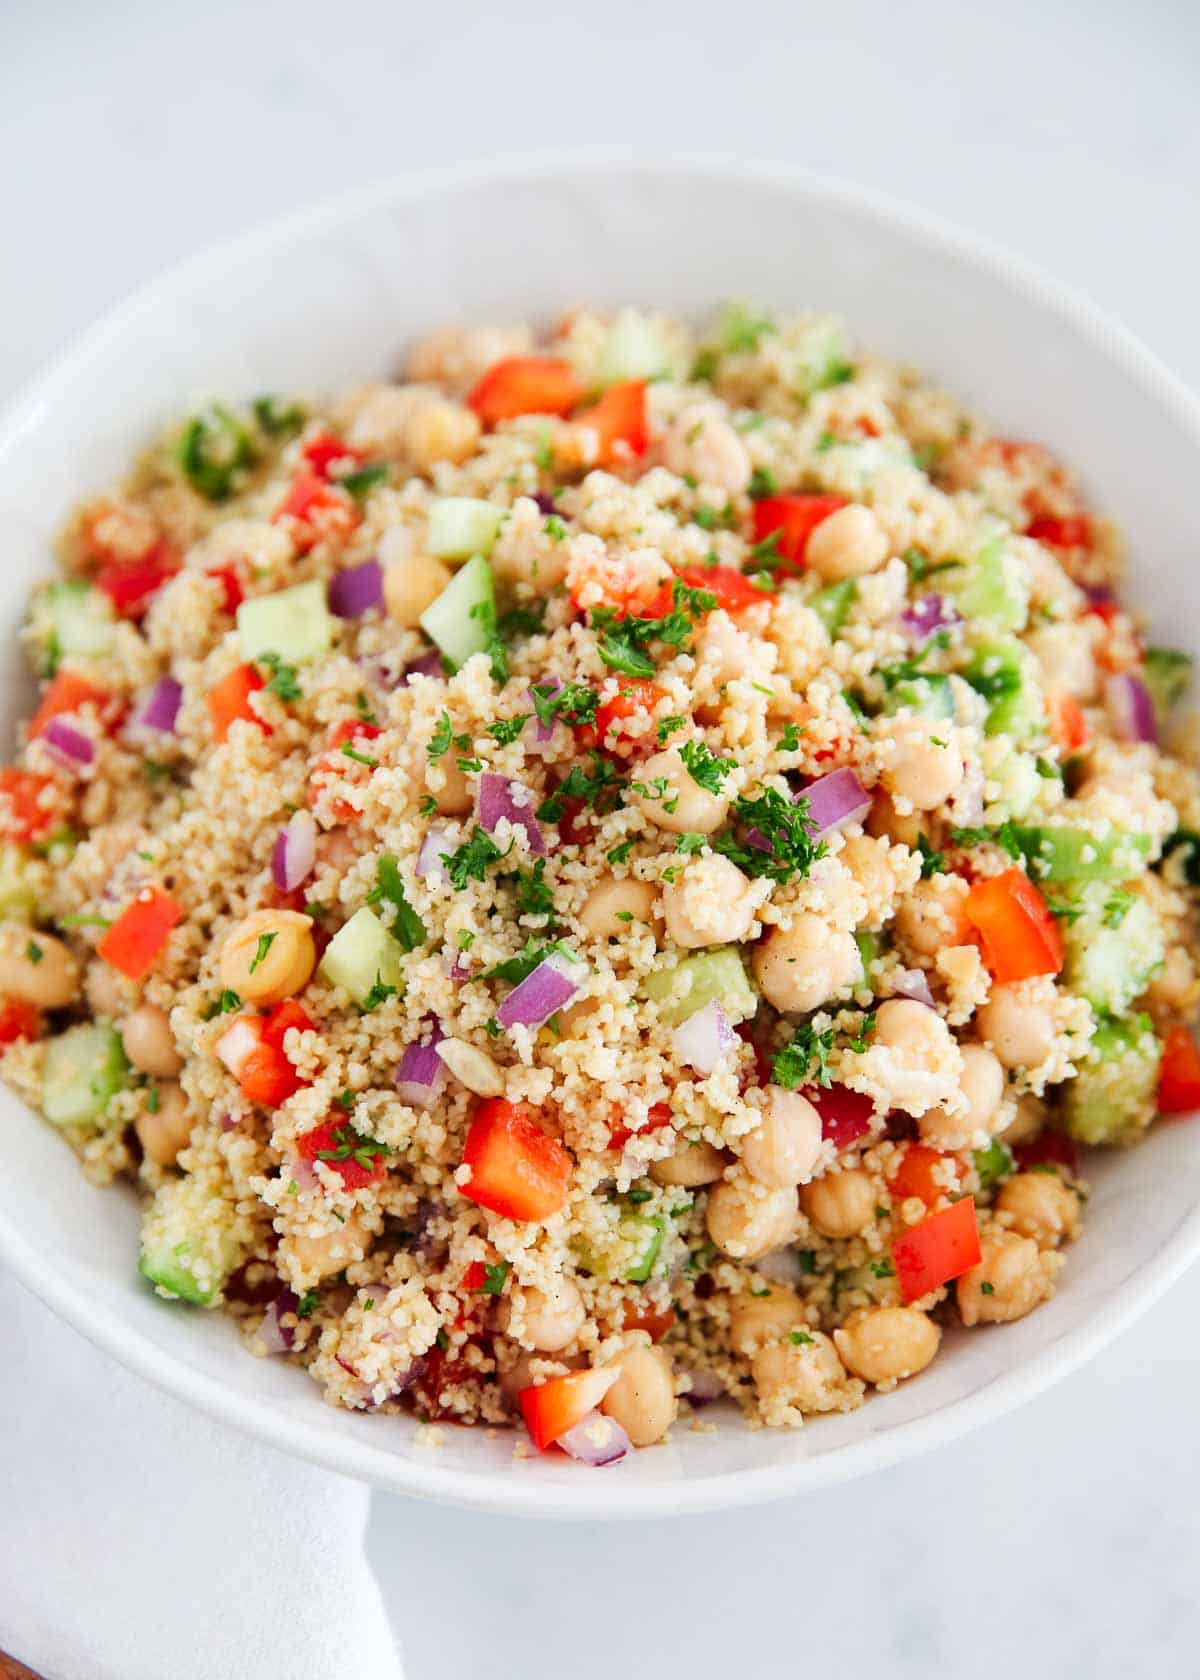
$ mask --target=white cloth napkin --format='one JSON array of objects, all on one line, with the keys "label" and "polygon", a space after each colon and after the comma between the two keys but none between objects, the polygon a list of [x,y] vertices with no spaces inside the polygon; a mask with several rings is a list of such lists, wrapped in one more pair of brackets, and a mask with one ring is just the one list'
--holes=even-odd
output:
[{"label": "white cloth napkin", "polygon": [[216,1425],[132,1376],[55,1318],[8,1274],[0,1270],[0,1648],[50,1680],[326,1680],[341,1674],[360,1680],[402,1680],[401,1661],[364,1548],[369,1492],[362,1484],[299,1463]]}]

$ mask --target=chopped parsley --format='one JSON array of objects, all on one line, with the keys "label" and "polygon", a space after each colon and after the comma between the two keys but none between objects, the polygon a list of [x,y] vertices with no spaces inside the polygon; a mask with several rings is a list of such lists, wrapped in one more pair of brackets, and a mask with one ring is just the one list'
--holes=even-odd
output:
[{"label": "chopped parsley", "polygon": [[255,953],[247,971],[252,975],[266,958],[273,943],[277,937],[277,932],[268,932],[259,936]]},{"label": "chopped parsley", "polygon": [[221,1014],[233,1011],[241,1007],[242,1000],[237,992],[227,988],[221,991],[218,996],[205,1010],[202,1018],[206,1021],[211,1020]]},{"label": "chopped parsley", "polygon": [[833,1084],[828,1062],[834,1046],[835,1034],[832,1028],[818,1031],[808,1022],[794,1028],[791,1040],[773,1059],[771,1082],[789,1090],[809,1081],[809,1069],[813,1068],[812,1078],[824,1088]]},{"label": "chopped parsley", "polygon": [[531,636],[540,632],[543,628],[546,603],[542,601],[510,609],[497,621],[497,631],[506,642],[511,641],[519,636]]},{"label": "chopped parsley", "polygon": [[35,965],[40,964],[44,958],[44,948],[32,939],[27,942],[25,954],[28,960]]},{"label": "chopped parsley", "polygon": [[356,696],[356,710],[360,719],[370,725],[375,725],[377,721],[376,717],[370,706],[367,696],[362,690]]},{"label": "chopped parsley", "polygon": [[716,608],[716,597],[711,592],[691,587],[676,578],[672,590],[672,610],[660,618],[643,618],[619,615],[613,608],[596,608],[591,615],[592,628],[598,633],[597,648],[603,663],[622,674],[640,678],[652,678],[656,667],[646,648],[659,641],[679,652],[688,652],[688,639],[697,618]]},{"label": "chopped parsley", "polygon": [[887,1258],[880,1258],[870,1263],[870,1269],[874,1277],[878,1279],[886,1279],[896,1276],[895,1268],[891,1260]]},{"label": "chopped parsley", "polygon": [[776,751],[788,753],[800,750],[802,730],[794,723],[790,722],[785,725],[783,733],[776,745]]},{"label": "chopped parsley", "polygon": [[382,982],[381,975],[377,972],[376,979],[361,1002],[360,1009],[363,1014],[371,1013],[390,997],[396,995],[397,987]]},{"label": "chopped parsley", "polygon": [[660,745],[666,744],[670,734],[685,726],[686,720],[680,716],[673,715],[659,721],[657,728],[657,739]]},{"label": "chopped parsley", "polygon": [[323,1161],[342,1162],[352,1160],[365,1171],[373,1171],[378,1160],[395,1153],[392,1147],[367,1135],[361,1134],[348,1122],[334,1128],[332,1134],[333,1148],[318,1151],[316,1158]]},{"label": "chopped parsley", "polygon": [[810,1345],[814,1345],[814,1338],[809,1334],[798,1330],[794,1330],[789,1333],[789,1340],[791,1344],[797,1346]]},{"label": "chopped parsley", "polygon": [[532,715],[531,713],[523,713],[509,719],[500,720],[488,727],[488,734],[502,746],[509,745],[518,738]]},{"label": "chopped parsley", "polygon": [[370,769],[378,767],[378,760],[352,747],[348,741],[343,741],[340,746],[341,753],[349,759]]},{"label": "chopped parsley", "polygon": [[558,955],[573,963],[578,960],[574,952],[564,944],[557,942],[542,945],[530,934],[519,953],[487,970],[478,977],[482,980],[501,979],[515,986],[525,979],[543,961],[550,956]]},{"label": "chopped parsley", "polygon": [[719,794],[724,777],[736,767],[736,759],[716,757],[704,741],[694,740],[682,743],[678,749],[679,755],[694,782],[708,793]]},{"label": "chopped parsley", "polygon": [[388,467],[381,463],[364,466],[340,477],[337,482],[342,488],[349,492],[356,501],[365,499],[371,490],[388,481]]},{"label": "chopped parsley", "polygon": [[691,832],[686,832],[678,835],[676,843],[676,851],[688,855],[692,855],[701,851],[707,842],[707,837],[703,834]]},{"label": "chopped parsley", "polygon": [[993,1283],[985,1281],[980,1284],[981,1293],[988,1296],[993,1296],[995,1292]]},{"label": "chopped parsley", "polygon": [[295,1312],[300,1319],[307,1319],[315,1312],[320,1303],[320,1289],[313,1288],[308,1290],[300,1297]]},{"label": "chopped parsley", "polygon": [[446,753],[452,745],[460,751],[467,751],[471,745],[471,737],[467,734],[455,734],[448,712],[443,710],[440,714],[432,736],[426,750],[429,761],[435,761]]},{"label": "chopped parsley", "polygon": [[616,864],[625,864],[635,844],[635,840],[631,839],[620,843],[607,853],[607,861]]},{"label": "chopped parsley", "polygon": [[[806,877],[814,862],[825,855],[826,847],[823,841],[814,841],[809,821],[808,800],[801,798],[794,801],[776,789],[768,788],[754,796],[737,798],[733,806],[733,818],[737,827],[713,840],[713,849],[728,857],[745,873],[753,877],[766,877],[782,884],[797,876]],[[738,838],[738,828],[755,829],[771,849],[765,851]]]},{"label": "chopped parsley", "polygon": [[418,811],[421,816],[426,817],[433,816],[437,811],[437,800],[431,795],[424,795],[419,802],[418,807]]},{"label": "chopped parsley", "polygon": [[303,427],[307,417],[304,408],[295,402],[284,406],[279,398],[267,393],[255,399],[252,405],[254,416],[260,428],[269,436],[282,439],[296,435]]},{"label": "chopped parsley", "polygon": [[562,783],[537,807],[536,816],[542,821],[555,822],[561,819],[566,801],[577,799],[596,808],[621,786],[621,778],[613,764],[598,751],[593,750],[590,755],[592,763],[590,772],[577,764],[573,765]]},{"label": "chopped parsley", "polygon": [[556,689],[548,684],[535,684],[530,691],[539,723],[549,727],[557,718],[571,726],[594,724],[599,703],[599,693],[587,685],[571,682]]},{"label": "chopped parsley", "polygon": [[428,933],[423,921],[407,900],[397,860],[394,855],[385,853],[378,860],[375,885],[368,894],[367,902],[370,906],[385,900],[395,908],[389,931],[406,952],[411,952],[428,939]]},{"label": "chopped parsley", "polygon": [[1103,909],[1103,923],[1106,928],[1119,928],[1135,902],[1135,894],[1118,887],[1106,899]]},{"label": "chopped parsley", "polygon": [[476,936],[474,932],[464,929],[460,929],[456,937],[457,948],[461,951],[466,951],[470,949],[474,942]]},{"label": "chopped parsley", "polygon": [[934,849],[923,835],[918,835],[917,844],[921,857],[921,878],[927,880],[937,873],[944,872],[945,868],[945,854]]},{"label": "chopped parsley", "polygon": [[494,600],[489,597],[476,602],[470,609],[469,616],[479,621],[484,631],[485,649],[490,659],[492,679],[501,687],[507,682],[509,673],[505,643],[499,627]]},{"label": "chopped parsley", "polygon": [[1062,772],[1060,767],[1046,758],[1040,756],[1035,759],[1035,769],[1039,777],[1049,780],[1057,780],[1061,778]]},{"label": "chopped parsley", "polygon": [[544,880],[546,858],[538,858],[530,871],[518,871],[515,884],[515,897],[516,907],[519,915],[545,916],[553,922],[554,910],[552,889]]},{"label": "chopped parsley", "polygon": [[267,666],[273,674],[266,685],[267,691],[273,693],[283,701],[292,701],[301,697],[302,691],[298,679],[296,666],[285,662],[278,653],[269,651],[257,656],[257,662]]},{"label": "chopped parsley", "polygon": [[956,560],[949,560],[935,563],[920,548],[910,547],[901,557],[908,569],[913,582],[918,583],[933,575],[953,569],[961,569],[963,563]]},{"label": "chopped parsley", "polygon": [[752,473],[748,491],[749,496],[754,500],[759,500],[777,494],[778,488],[777,480],[769,468],[755,467]]},{"label": "chopped parsley", "polygon": [[505,1282],[509,1271],[509,1263],[501,1261],[495,1265],[485,1265],[485,1280],[475,1292],[497,1297],[502,1294]]},{"label": "chopped parsley", "polygon": [[147,1090],[145,1099],[147,1111],[153,1114],[158,1112],[160,1107],[160,1095],[156,1086],[150,1085]]},{"label": "chopped parsley", "polygon": [[496,1038],[500,1036],[502,1030],[495,1016],[491,1016],[484,1024],[484,1029],[491,1037]]},{"label": "chopped parsley", "polygon": [[568,534],[566,525],[557,514],[549,514],[544,521],[544,528],[547,534],[557,543],[563,541]]},{"label": "chopped parsley", "polygon": [[964,847],[990,843],[998,846],[1017,862],[1021,863],[1032,848],[1031,831],[1022,829],[1010,819],[1006,820],[996,828],[952,828],[949,835],[954,844]]},{"label": "chopped parsley", "polygon": [[489,866],[507,856],[512,847],[502,852],[490,835],[476,824],[468,839],[452,853],[440,854],[440,861],[446,865],[447,872],[456,890],[463,890],[469,880],[484,881]]}]

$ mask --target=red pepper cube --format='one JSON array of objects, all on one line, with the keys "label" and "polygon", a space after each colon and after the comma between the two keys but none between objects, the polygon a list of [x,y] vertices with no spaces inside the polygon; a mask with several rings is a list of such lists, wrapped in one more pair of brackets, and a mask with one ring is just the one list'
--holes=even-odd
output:
[{"label": "red pepper cube", "polygon": [[353,1190],[380,1183],[386,1177],[387,1167],[383,1152],[357,1132],[347,1114],[341,1118],[333,1117],[297,1137],[297,1147],[300,1158],[311,1164],[320,1160],[333,1169],[341,1178],[346,1188]]},{"label": "red pepper cube", "polygon": [[774,553],[787,564],[784,569],[796,573],[803,569],[805,551],[812,532],[822,521],[847,504],[845,498],[833,495],[801,494],[785,494],[761,499],[755,503],[753,514],[754,542],[758,544],[775,535]]},{"label": "red pepper cube", "polygon": [[1200,1053],[1188,1029],[1178,1024],[1168,1030],[1163,1040],[1159,1073],[1157,1105],[1159,1112],[1165,1114],[1186,1114],[1200,1109]]},{"label": "red pepper cube", "polygon": [[467,1137],[462,1161],[471,1168],[471,1178],[459,1190],[464,1197],[508,1219],[539,1222],[548,1218],[565,1204],[573,1169],[571,1157],[559,1142],[544,1134],[523,1108],[502,1099],[488,1099],[480,1104]]},{"label": "red pepper cube", "polygon": [[646,408],[646,386],[644,381],[636,380],[611,386],[593,406],[576,415],[577,422],[594,430],[600,439],[597,460],[600,465],[617,465],[628,462],[644,454],[650,442]]},{"label": "red pepper cube", "polygon": [[468,396],[467,402],[486,427],[493,427],[504,420],[530,413],[565,416],[580,403],[585,393],[569,364],[565,360],[545,357],[515,357],[500,361],[487,370]]},{"label": "red pepper cube", "polygon": [[265,687],[266,681],[253,664],[244,664],[235,668],[210,691],[208,701],[215,740],[224,743],[234,722],[245,721],[252,723],[269,736],[273,729],[250,708],[249,696]]},{"label": "red pepper cube", "polygon": [[892,1242],[892,1256],[904,1301],[911,1303],[964,1274],[981,1261],[981,1249],[973,1197],[967,1196],[941,1211],[932,1214]]},{"label": "red pepper cube", "polygon": [[544,1451],[597,1407],[620,1374],[618,1367],[598,1367],[551,1379],[541,1384],[528,1387],[519,1391],[518,1400],[530,1437],[540,1451]]},{"label": "red pepper cube", "polygon": [[98,954],[129,979],[139,982],[146,976],[165,947],[172,930],[183,917],[183,909],[168,892],[156,885],[148,885],[140,890],[136,897],[106,931],[97,945]]},{"label": "red pepper cube", "polygon": [[986,965],[997,983],[1007,984],[1042,975],[1058,975],[1064,964],[1063,937],[1041,894],[1021,869],[1014,867],[999,875],[975,882],[965,900],[966,917],[979,936]]}]

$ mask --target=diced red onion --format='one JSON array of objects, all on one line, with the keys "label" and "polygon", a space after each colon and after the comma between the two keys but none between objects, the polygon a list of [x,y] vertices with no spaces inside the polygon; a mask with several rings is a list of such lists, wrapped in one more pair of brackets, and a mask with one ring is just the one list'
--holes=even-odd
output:
[{"label": "diced red onion", "polygon": [[753,1270],[769,1282],[784,1286],[800,1286],[804,1275],[801,1264],[799,1250],[791,1245],[772,1250],[753,1262]]},{"label": "diced red onion", "polygon": [[56,760],[68,768],[77,770],[92,763],[95,749],[92,739],[60,715],[51,718],[42,730],[40,737]]},{"label": "diced red onion", "polygon": [[238,1116],[230,1113],[223,1113],[220,1119],[220,1129],[224,1134],[239,1128],[240,1124],[240,1120]]},{"label": "diced red onion", "polygon": [[891,980],[892,995],[918,1002],[931,1008],[935,1008],[935,1001],[931,992],[927,975],[920,969],[899,971]]},{"label": "diced red onion", "polygon": [[496,1018],[501,1027],[508,1030],[517,1025],[533,1028],[539,1027],[554,1014],[571,1003],[577,994],[587,971],[584,965],[556,952],[544,959],[512,991],[497,1010]]},{"label": "diced red onion", "polygon": [[445,876],[445,869],[441,860],[442,856],[454,850],[454,841],[450,830],[446,825],[433,823],[427,831],[419,850],[414,872],[418,879],[431,879]]},{"label": "diced red onion", "polygon": [[874,1104],[871,1098],[840,1084],[827,1087],[806,1087],[803,1093],[818,1111],[822,1122],[822,1139],[833,1143],[839,1153],[869,1131],[874,1113]]},{"label": "diced red onion", "polygon": [[329,584],[328,597],[329,608],[336,616],[346,619],[358,618],[371,609],[382,607],[383,602],[382,571],[378,561],[373,558],[358,565],[344,569],[335,575]]},{"label": "diced red onion", "polygon": [[918,645],[922,646],[939,630],[951,627],[962,622],[961,616],[940,594],[930,593],[908,604],[901,615],[902,622]]},{"label": "diced red onion", "polygon": [[[539,744],[544,744],[550,741],[554,733],[554,723],[546,724],[536,719],[535,739]],[[556,677],[549,677],[538,683],[536,687],[548,689],[556,694],[562,687],[561,680]],[[530,705],[537,707],[532,686],[527,692]]]},{"label": "diced red onion", "polygon": [[214,1047],[217,1057],[233,1076],[238,1080],[246,1060],[260,1046],[262,1039],[261,1023],[258,1018],[250,1016],[238,1016],[216,1042]]},{"label": "diced red onion", "polygon": [[623,1427],[615,1420],[594,1409],[557,1439],[557,1444],[573,1458],[589,1466],[600,1467],[618,1462],[632,1452],[632,1442]]},{"label": "diced red onion", "polygon": [[1083,593],[1092,606],[1105,606],[1114,604],[1115,598],[1113,590],[1107,585],[1081,585]]},{"label": "diced red onion", "polygon": [[691,1385],[684,1397],[693,1408],[705,1405],[721,1399],[725,1392],[725,1385],[717,1374],[710,1370],[693,1370],[688,1373]]},{"label": "diced red onion", "polygon": [[740,830],[740,837],[744,844],[752,848],[770,854],[773,850],[771,842],[757,826],[750,826]]},{"label": "diced red onion", "polygon": [[291,817],[287,825],[278,833],[272,853],[272,878],[275,886],[282,891],[292,892],[306,880],[315,865],[316,822],[307,810],[297,810]]},{"label": "diced red onion", "polygon": [[513,826],[523,829],[530,851],[537,855],[545,854],[546,846],[541,829],[535,818],[536,798],[533,792],[524,784],[492,772],[485,772],[480,777],[477,804],[477,812],[480,825],[489,832],[494,831],[501,819],[507,818]]},{"label": "diced red onion", "polygon": [[271,1303],[259,1328],[258,1336],[269,1355],[281,1355],[290,1352],[293,1346],[295,1334],[294,1329],[281,1323],[282,1315],[296,1312],[299,1303],[296,1295],[292,1291],[284,1289]]},{"label": "diced red onion", "polygon": [[672,1044],[677,1057],[702,1075],[709,1075],[728,1053],[735,1041],[735,1034],[719,1002],[714,999],[691,1015],[672,1032]]},{"label": "diced red onion", "polygon": [[555,498],[551,495],[539,492],[532,497],[542,514],[547,517],[555,513],[556,509]]},{"label": "diced red onion", "polygon": [[1122,673],[1109,677],[1106,687],[1106,704],[1118,737],[1125,741],[1158,744],[1158,726],[1153,704],[1148,691],[1141,679],[1131,673]]},{"label": "diced red onion", "polygon": [[172,733],[175,728],[183,694],[182,685],[172,677],[164,677],[154,684],[148,691],[134,717],[134,722],[141,727],[165,733]]},{"label": "diced red onion", "polygon": [[413,677],[440,679],[444,677],[441,654],[436,648],[431,650],[406,666],[398,686],[407,686]]},{"label": "diced red onion", "polygon": [[844,767],[808,784],[798,796],[808,801],[808,823],[813,834],[819,836],[833,832],[852,823],[861,822],[871,809],[872,797],[853,770]]},{"label": "diced red onion", "polygon": [[436,1051],[436,1046],[444,1036],[440,1023],[431,1018],[431,1036],[427,1043],[415,1042],[408,1045],[404,1052],[395,1077],[395,1084],[401,1101],[411,1107],[425,1109],[430,1107],[435,1100],[446,1077],[446,1068]]}]

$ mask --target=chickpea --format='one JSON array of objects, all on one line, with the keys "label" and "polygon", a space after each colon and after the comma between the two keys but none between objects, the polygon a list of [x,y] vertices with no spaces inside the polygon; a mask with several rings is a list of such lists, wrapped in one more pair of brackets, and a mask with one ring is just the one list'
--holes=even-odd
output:
[{"label": "chickpea", "polygon": [[247,1003],[278,1003],[300,991],[310,978],[317,959],[312,933],[312,919],[297,912],[270,909],[257,911],[245,918],[225,939],[220,956],[219,970],[222,984],[237,993]]},{"label": "chickpea", "polygon": [[440,815],[463,815],[472,810],[475,802],[466,773],[461,770],[451,755],[446,755],[427,768],[426,782]]},{"label": "chickpea", "polygon": [[735,1352],[748,1357],[769,1342],[776,1341],[792,1330],[807,1331],[808,1325],[805,1307],[793,1291],[773,1287],[761,1295],[745,1294],[735,1296],[730,1303],[730,1344]]},{"label": "chickpea", "polygon": [[893,802],[885,792],[877,791],[871,810],[868,814],[865,825],[869,835],[880,838],[886,838],[916,849],[921,838],[929,839],[929,824],[923,813],[916,811],[904,814],[898,813]]},{"label": "chickpea", "polygon": [[942,1106],[931,1109],[919,1117],[918,1124],[922,1141],[938,1149],[952,1149],[964,1147],[975,1133],[990,1131],[1001,1110],[1005,1088],[1005,1069],[994,1053],[982,1045],[960,1044],[963,1065],[959,1088],[967,1103],[966,1114],[950,1116]]},{"label": "chickpea", "polygon": [[128,1016],[121,1025],[120,1031],[125,1054],[135,1068],[154,1077],[171,1078],[183,1068],[183,1060],[175,1046],[166,1012],[153,1004],[143,1004]]},{"label": "chickpea", "polygon": [[[711,793],[695,782],[675,750],[666,750],[655,754],[645,761],[637,782],[652,791],[647,794],[636,794],[637,801],[648,821],[670,832],[711,833],[725,821],[730,801],[722,795]],[[655,785],[666,782],[660,798]]]},{"label": "chickpea", "polygon": [[895,928],[902,943],[917,956],[933,958],[943,949],[964,943],[969,933],[964,907],[969,885],[960,877],[939,874],[928,880],[919,881],[896,903]]},{"label": "chickpea", "polygon": [[894,877],[888,861],[887,848],[879,839],[866,835],[857,835],[846,840],[839,857],[867,902],[866,926],[880,927],[890,914],[895,887]]},{"label": "chickpea", "polygon": [[601,1401],[600,1410],[623,1427],[635,1447],[647,1446],[661,1439],[674,1421],[676,1410],[673,1370],[668,1356],[661,1348],[638,1345],[623,1355],[619,1361],[621,1374]]},{"label": "chickpea", "polygon": [[822,1139],[822,1123],[818,1111],[800,1092],[769,1084],[766,1088],[767,1104],[756,1127],[742,1138],[739,1145],[743,1165],[756,1181],[777,1190],[790,1189],[809,1177],[819,1157]]},{"label": "chickpea", "polygon": [[306,1285],[305,1280],[318,1279],[335,1274],[351,1263],[364,1258],[374,1239],[364,1229],[360,1210],[356,1208],[351,1211],[346,1220],[333,1231],[315,1236],[298,1234],[290,1239],[293,1275],[292,1280]]},{"label": "chickpea", "polygon": [[1053,1019],[1046,1005],[1023,996],[1019,986],[995,986],[988,1001],[977,1011],[976,1022],[981,1036],[1006,1068],[1033,1068],[1045,1061],[1053,1049],[1055,1031]]},{"label": "chickpea", "polygon": [[864,1380],[876,1385],[890,1384],[918,1373],[929,1365],[938,1351],[941,1330],[928,1315],[914,1307],[881,1307],[853,1315],[842,1328],[834,1331],[835,1344],[848,1369]]},{"label": "chickpea", "polygon": [[663,438],[663,457],[668,469],[682,477],[692,477],[701,484],[716,487],[731,495],[742,495],[749,486],[752,474],[751,464],[744,444],[730,423],[717,414],[699,406],[684,410]]},{"label": "chickpea", "polygon": [[512,1296],[504,1301],[499,1318],[500,1326],[525,1346],[538,1351],[552,1353],[560,1351],[574,1341],[586,1321],[586,1312],[579,1289],[571,1278],[559,1275],[548,1292],[532,1286],[515,1288]]},{"label": "chickpea", "polygon": [[754,921],[758,899],[751,882],[728,858],[719,854],[694,860],[685,867],[680,877],[663,889],[663,907],[667,931],[676,944],[684,948],[700,948],[713,945],[739,943],[748,938]]},{"label": "chickpea", "polygon": [[1032,1238],[993,1228],[981,1237],[981,1261],[957,1281],[956,1294],[963,1325],[1011,1322],[1026,1315],[1044,1299],[1050,1290],[1052,1273],[1043,1263],[1038,1245]]},{"label": "chickpea", "polygon": [[561,1375],[582,1363],[576,1355],[565,1361],[550,1360],[536,1352],[522,1350],[508,1367],[500,1373],[499,1386],[506,1403],[515,1412],[518,1408],[518,1397],[521,1390],[534,1385],[539,1380],[548,1380],[551,1376]]},{"label": "chickpea", "polygon": [[154,1112],[144,1111],[135,1119],[134,1128],[145,1155],[162,1167],[173,1167],[180,1152],[188,1145],[193,1119],[185,1094],[177,1082],[172,1081],[157,1086],[157,1107]]},{"label": "chickpea", "polygon": [[652,925],[657,907],[657,891],[652,883],[632,878],[618,879],[610,876],[601,880],[591,891],[581,907],[578,918],[588,933],[602,939],[619,938],[627,934],[632,924]]},{"label": "chickpea", "polygon": [[439,462],[462,463],[473,453],[478,444],[482,430],[480,422],[472,410],[455,403],[435,399],[417,406],[406,428],[405,440],[407,455],[418,471],[427,474]]},{"label": "chickpea", "polygon": [[760,1348],[752,1357],[751,1374],[761,1402],[767,1410],[794,1409],[804,1414],[820,1413],[838,1409],[847,1399],[846,1373],[833,1341],[823,1332],[801,1328],[796,1334],[810,1338],[797,1344],[788,1339],[776,1341]]},{"label": "chickpea", "polygon": [[1034,1140],[1039,1136],[1046,1124],[1046,1107],[1040,1099],[1027,1095],[1018,1099],[1014,1116],[999,1134],[1004,1142],[1011,1147]]},{"label": "chickpea", "polygon": [[818,1232],[830,1238],[843,1239],[858,1235],[874,1223],[877,1200],[875,1185],[870,1173],[860,1168],[848,1168],[838,1171],[832,1171],[802,1187],[799,1193],[800,1208]]},{"label": "chickpea", "polygon": [[805,565],[828,583],[858,577],[879,570],[888,556],[889,541],[872,510],[859,504],[852,504],[839,509],[821,521],[812,532],[805,549]]},{"label": "chickpea", "polygon": [[26,923],[8,923],[0,927],[0,993],[42,1009],[61,1008],[75,1001],[81,990],[81,971],[79,963],[66,944],[56,937],[31,928]]},{"label": "chickpea", "polygon": [[383,593],[385,606],[392,621],[405,628],[415,628],[426,609],[442,592],[451,580],[451,571],[440,559],[419,553],[401,561],[396,561],[386,566],[383,573]]},{"label": "chickpea", "polygon": [[1032,1238],[1043,1248],[1055,1248],[1064,1240],[1073,1240],[1078,1230],[1080,1202],[1077,1194],[1056,1172],[1022,1172],[1010,1179],[1001,1189],[996,1200],[996,1211],[1012,1216],[1012,1229],[1024,1236]]},{"label": "chickpea", "polygon": [[661,1185],[685,1188],[697,1188],[717,1181],[722,1177],[729,1160],[728,1156],[706,1141],[680,1139],[675,1151],[671,1156],[652,1162],[648,1170],[652,1180]]},{"label": "chickpea", "polygon": [[957,1048],[952,1033],[934,1010],[912,999],[893,998],[886,1001],[876,1011],[873,1044],[886,1046],[919,1062],[928,1063],[942,1059]]},{"label": "chickpea", "polygon": [[785,1013],[806,1013],[853,986],[863,974],[860,953],[851,934],[833,927],[813,912],[801,911],[792,915],[790,926],[775,928],[753,951],[752,966],[759,989],[773,1006]]},{"label": "chickpea", "polygon": [[961,752],[951,736],[940,732],[951,730],[951,725],[934,724],[918,717],[899,716],[890,720],[883,738],[890,741],[892,750],[884,758],[881,771],[882,782],[895,800],[908,802],[916,811],[931,811],[943,806],[961,786],[965,773]]},{"label": "chickpea", "polygon": [[720,1251],[734,1258],[752,1261],[789,1242],[795,1227],[797,1212],[796,1189],[771,1188],[744,1176],[717,1183],[709,1194],[706,1212],[706,1225],[710,1238]]}]

